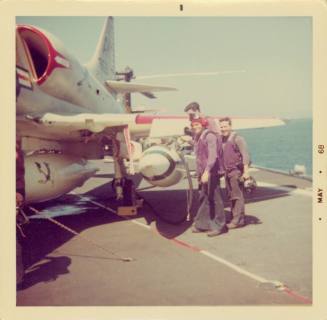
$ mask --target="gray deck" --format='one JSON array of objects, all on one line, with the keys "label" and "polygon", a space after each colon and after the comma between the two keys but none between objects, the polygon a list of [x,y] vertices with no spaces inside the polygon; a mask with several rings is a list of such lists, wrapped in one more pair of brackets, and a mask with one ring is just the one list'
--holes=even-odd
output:
[{"label": "gray deck", "polygon": [[[109,196],[111,191],[108,172],[112,164],[101,163],[102,171],[72,194],[39,206],[54,211],[79,214],[62,216],[55,218],[118,255],[133,258],[132,262],[123,262],[61,229],[50,222],[42,219],[33,219],[26,231],[29,237],[25,245],[25,261],[27,269],[23,288],[17,291],[17,306],[110,306],[197,305],[284,305],[309,303],[312,294],[312,198],[310,193],[311,181],[260,170],[252,173],[260,184],[255,193],[246,200],[247,226],[210,239],[204,234],[191,234],[189,221],[175,225],[165,223],[166,219],[178,221],[186,212],[186,180],[170,189],[152,189],[139,192],[146,201],[138,217],[128,220],[118,217],[84,199],[90,198],[102,204],[110,205]],[[278,281],[286,285],[291,291],[280,291],[271,285],[262,283],[262,279]],[[147,186],[146,182],[140,181],[139,188]],[[226,215],[230,216],[226,202]],[[161,219],[154,212],[160,213]],[[82,201],[78,194],[83,195]]]}]

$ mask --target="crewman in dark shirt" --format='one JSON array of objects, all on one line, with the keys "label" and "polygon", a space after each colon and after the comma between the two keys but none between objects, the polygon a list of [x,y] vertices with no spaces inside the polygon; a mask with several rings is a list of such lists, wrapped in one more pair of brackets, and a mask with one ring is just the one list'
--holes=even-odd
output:
[{"label": "crewman in dark shirt", "polygon": [[198,119],[193,119],[191,125],[194,136],[194,149],[196,160],[197,177],[199,181],[200,191],[199,199],[200,205],[194,220],[194,224],[192,232],[208,232],[207,235],[211,237],[216,236],[226,231],[224,208],[221,196],[219,180],[219,158],[218,156],[221,145],[215,133],[207,129],[208,121],[204,118],[196,118]]},{"label": "crewman in dark shirt", "polygon": [[220,119],[220,130],[221,130],[223,146],[222,145],[223,153],[223,159],[222,159],[225,175],[226,186],[231,202],[232,221],[226,226],[230,229],[241,227],[245,225],[245,203],[243,193],[240,187],[240,181],[249,179],[249,169],[250,159],[247,146],[244,138],[232,131],[232,123],[230,118],[226,117]]}]

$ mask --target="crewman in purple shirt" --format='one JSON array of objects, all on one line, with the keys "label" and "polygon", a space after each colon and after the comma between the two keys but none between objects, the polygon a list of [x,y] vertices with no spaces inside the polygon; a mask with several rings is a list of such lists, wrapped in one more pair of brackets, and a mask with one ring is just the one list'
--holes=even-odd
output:
[{"label": "crewman in purple shirt", "polygon": [[244,226],[245,224],[245,205],[243,193],[240,187],[240,180],[246,181],[250,177],[248,171],[249,169],[250,159],[247,146],[244,138],[232,131],[232,123],[230,118],[226,117],[220,119],[220,127],[222,138],[222,161],[225,173],[226,186],[231,202],[231,206],[232,218],[231,222],[227,224],[228,229],[232,229]]},{"label": "crewman in purple shirt", "polygon": [[194,224],[192,232],[196,233],[201,232],[209,232],[206,234],[210,237],[216,236],[226,231],[224,207],[221,195],[218,170],[219,170],[219,158],[218,156],[221,146],[216,134],[207,129],[208,121],[204,118],[192,119],[191,126],[194,136],[194,150],[196,158],[197,175],[199,180],[199,187],[200,193],[199,197],[200,205],[194,220]]}]

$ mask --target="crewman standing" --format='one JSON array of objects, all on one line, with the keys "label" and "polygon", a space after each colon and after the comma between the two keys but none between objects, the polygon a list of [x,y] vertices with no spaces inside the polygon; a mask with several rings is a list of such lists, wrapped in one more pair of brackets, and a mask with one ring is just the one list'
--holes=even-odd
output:
[{"label": "crewman standing", "polygon": [[196,158],[197,175],[199,182],[199,187],[200,193],[199,197],[200,205],[194,220],[194,224],[192,232],[196,233],[201,232],[208,232],[207,235],[211,237],[216,236],[226,231],[225,222],[225,218],[223,202],[221,196],[219,180],[219,158],[218,156],[220,145],[216,134],[207,129],[208,125],[208,121],[203,118],[197,118],[192,120],[191,126],[194,134],[194,150]]},{"label": "crewman standing", "polygon": [[232,120],[228,117],[220,118],[220,128],[222,136],[222,148],[223,152],[222,161],[225,173],[226,186],[231,202],[231,208],[232,218],[231,222],[226,225],[230,229],[241,227],[245,225],[245,203],[243,193],[240,187],[240,182],[250,178],[248,171],[249,169],[250,159],[245,139],[232,130]]}]

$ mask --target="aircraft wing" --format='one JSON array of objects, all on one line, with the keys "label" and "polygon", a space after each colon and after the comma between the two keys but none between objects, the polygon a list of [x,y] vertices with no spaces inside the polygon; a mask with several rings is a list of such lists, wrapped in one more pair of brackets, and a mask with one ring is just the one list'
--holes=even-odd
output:
[{"label": "aircraft wing", "polygon": [[[24,149],[27,154],[32,153],[36,151],[51,150],[56,153],[66,153],[87,159],[98,159],[103,158],[103,147],[113,139],[118,143],[117,150],[122,158],[130,159],[131,151],[131,129],[135,130],[137,116],[134,114],[91,114],[87,113],[71,115],[63,115],[47,113],[41,116],[17,116],[17,134],[24,138]],[[144,127],[138,127],[144,131]]]},{"label": "aircraft wing", "polygon": [[285,124],[284,120],[283,120],[279,118],[232,118],[233,129],[238,130],[243,129],[247,129],[262,128],[280,126]]},{"label": "aircraft wing", "polygon": [[72,115],[62,115],[50,113],[47,113],[39,117],[18,117],[17,120],[19,129],[26,133],[26,130],[29,136],[43,137],[50,138],[54,140],[73,141],[78,141],[87,135],[105,133],[104,131],[125,126],[134,127],[136,115],[132,114],[100,114],[84,113]]},{"label": "aircraft wing", "polygon": [[[124,126],[128,126],[131,135],[137,137],[167,137],[184,135],[184,128],[190,126],[190,122],[186,116],[135,114],[91,114],[85,113],[74,115],[60,115],[51,113],[47,113],[40,117],[27,120],[24,118],[17,119],[20,128],[24,128],[24,125],[30,128],[30,136],[50,137],[56,140],[74,141],[79,140],[87,134],[104,134],[106,131]],[[284,121],[278,118],[232,118],[234,130],[271,127],[285,125]],[[219,118],[214,118],[217,123]]]},{"label": "aircraft wing", "polygon": [[[184,128],[190,126],[189,120],[184,118],[179,117],[171,118],[158,118],[156,115],[151,122],[150,136],[154,138],[158,137],[167,136],[176,136],[184,134]],[[262,128],[280,126],[285,124],[284,120],[277,118],[232,118],[233,130],[247,129]],[[216,122],[219,128],[219,118],[213,118]],[[144,119],[151,117],[152,116],[143,116]],[[150,122],[150,118],[146,121]]]},{"label": "aircraft wing", "polygon": [[166,109],[164,108],[155,108],[140,106],[132,106],[131,114],[132,113],[138,114],[143,113],[150,114],[156,114],[164,112],[166,112]]},{"label": "aircraft wing", "polygon": [[154,94],[151,92],[166,91],[176,91],[177,89],[172,87],[162,86],[157,86],[146,84],[134,83],[118,81],[108,80],[106,83],[107,89],[112,92],[125,94],[123,93],[137,93],[137,92],[142,94],[149,98],[155,98]]},{"label": "aircraft wing", "polygon": [[[184,135],[184,128],[190,125],[188,118],[184,116],[154,115],[132,114],[95,114],[87,113],[71,115],[60,115],[51,113],[47,113],[39,117],[35,117],[17,116],[17,132],[19,136],[26,137],[27,144],[23,148],[29,152],[37,150],[48,149],[58,150],[61,152],[67,152],[88,159],[98,159],[103,157],[103,152],[102,148],[107,138],[111,139],[113,136],[120,143],[120,153],[122,157],[128,158],[131,153],[130,141],[143,137],[158,138],[178,136]],[[283,121],[279,119],[249,119],[233,119],[233,126],[237,129],[269,127],[283,125]]]}]

